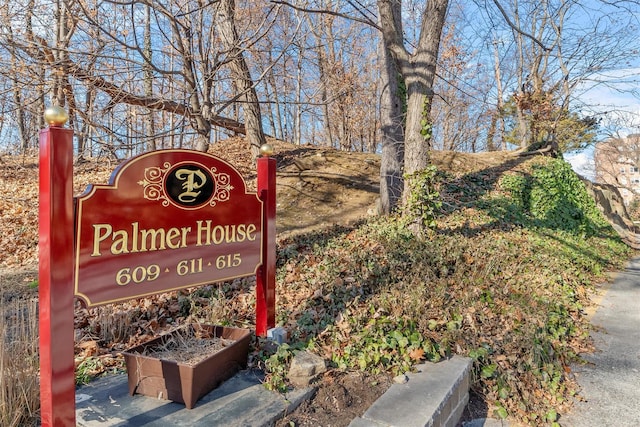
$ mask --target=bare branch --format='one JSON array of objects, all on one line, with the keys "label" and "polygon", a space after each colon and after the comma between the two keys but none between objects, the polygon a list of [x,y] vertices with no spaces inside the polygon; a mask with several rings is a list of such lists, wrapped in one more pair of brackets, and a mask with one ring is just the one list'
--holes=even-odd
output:
[{"label": "bare branch", "polygon": [[539,40],[534,36],[524,31],[518,26],[513,23],[509,17],[505,10],[500,3],[496,0],[492,0],[497,7],[509,26],[515,31],[520,34],[530,39],[544,50],[549,52],[551,49],[547,47]]},{"label": "bare branch", "polygon": [[[103,78],[98,76],[92,75],[78,65],[73,63],[66,63],[66,70],[74,77],[93,87],[102,91],[111,97],[111,104],[120,103],[125,103],[129,105],[145,107],[153,110],[170,112],[179,115],[187,117],[194,117],[193,113],[191,109],[183,104],[168,100],[154,97],[140,96],[126,91],[114,84],[107,81]],[[240,134],[245,134],[245,125],[234,120],[217,115],[213,115],[205,118],[212,124]]]},{"label": "bare branch", "polygon": [[299,11],[309,13],[326,14],[339,17],[361,23],[372,27],[380,31],[382,30],[380,26],[368,18],[365,17],[364,19],[351,16],[338,12],[325,9],[312,9],[300,7],[292,4],[285,1],[279,0],[270,0],[271,3],[283,5],[287,6]]}]

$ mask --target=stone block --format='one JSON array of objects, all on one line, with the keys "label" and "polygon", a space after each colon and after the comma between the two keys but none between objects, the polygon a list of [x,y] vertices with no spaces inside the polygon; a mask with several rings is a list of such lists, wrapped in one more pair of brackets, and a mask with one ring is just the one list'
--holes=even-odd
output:
[{"label": "stone block", "polygon": [[437,363],[425,363],[416,367],[417,372],[408,374],[409,381],[404,384],[394,384],[358,419],[352,423],[350,427],[357,427],[368,423],[372,426],[422,427],[426,426],[441,427],[455,426],[459,420],[468,400],[469,377],[472,359],[455,356],[453,358]]},{"label": "stone block", "polygon": [[307,387],[316,376],[326,371],[326,364],[323,358],[310,352],[303,351],[296,354],[293,358],[289,369],[288,378],[293,385],[297,387]]}]

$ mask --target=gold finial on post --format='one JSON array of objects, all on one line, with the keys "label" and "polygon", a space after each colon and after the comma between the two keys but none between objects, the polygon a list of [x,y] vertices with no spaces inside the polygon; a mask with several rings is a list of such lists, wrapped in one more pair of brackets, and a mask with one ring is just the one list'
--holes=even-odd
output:
[{"label": "gold finial on post", "polygon": [[274,152],[274,151],[273,147],[269,144],[263,144],[260,148],[260,153],[263,157],[267,157],[271,156]]},{"label": "gold finial on post", "polygon": [[69,117],[65,109],[59,106],[51,106],[45,109],[44,115],[45,121],[51,126],[59,127],[64,125],[67,121]]}]

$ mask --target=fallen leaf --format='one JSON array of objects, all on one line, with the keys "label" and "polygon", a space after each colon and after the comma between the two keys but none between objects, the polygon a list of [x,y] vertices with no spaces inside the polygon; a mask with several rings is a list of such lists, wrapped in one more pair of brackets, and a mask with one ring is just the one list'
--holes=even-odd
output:
[{"label": "fallen leaf", "polygon": [[419,361],[423,359],[424,357],[424,350],[421,348],[418,348],[411,350],[409,353],[410,358],[415,361]]}]

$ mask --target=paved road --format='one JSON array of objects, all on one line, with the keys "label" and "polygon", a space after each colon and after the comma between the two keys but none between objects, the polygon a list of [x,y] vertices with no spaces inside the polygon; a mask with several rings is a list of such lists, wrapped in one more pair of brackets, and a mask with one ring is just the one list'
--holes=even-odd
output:
[{"label": "paved road", "polygon": [[592,427],[601,426],[632,427],[640,426],[640,257],[629,261],[626,269],[615,276],[613,281],[603,295],[599,307],[593,316],[592,323],[598,329],[592,334],[597,351],[584,357],[590,364],[572,367],[582,389],[581,394],[585,400],[576,404],[572,413],[559,419],[563,427]]}]

